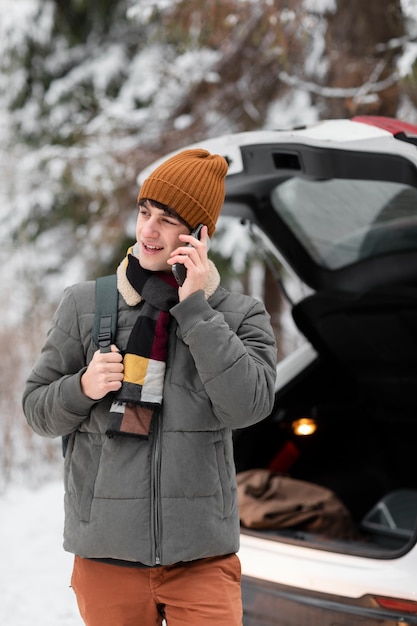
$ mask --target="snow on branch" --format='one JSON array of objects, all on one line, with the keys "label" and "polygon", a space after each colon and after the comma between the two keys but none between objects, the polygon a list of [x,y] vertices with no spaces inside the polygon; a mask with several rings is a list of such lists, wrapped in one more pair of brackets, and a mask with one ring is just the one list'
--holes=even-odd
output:
[{"label": "snow on branch", "polygon": [[286,71],[281,71],[278,75],[279,79],[286,85],[310,92],[326,98],[353,98],[358,96],[358,91],[361,95],[383,91],[397,82],[400,78],[400,74],[396,71],[383,80],[374,82],[371,79],[356,87],[326,87],[310,81],[305,81],[295,76],[291,76]]}]

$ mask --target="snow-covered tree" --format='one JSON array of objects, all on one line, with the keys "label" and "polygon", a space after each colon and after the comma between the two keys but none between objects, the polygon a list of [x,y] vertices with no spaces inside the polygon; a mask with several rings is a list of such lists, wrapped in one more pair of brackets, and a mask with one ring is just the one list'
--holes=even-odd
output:
[{"label": "snow-covered tree", "polygon": [[1,367],[0,455],[9,468],[17,458],[22,467],[29,465],[29,455],[16,450],[24,440],[20,402],[23,381],[39,348],[52,311],[65,285],[112,269],[133,236],[138,172],[152,161],[170,151],[210,136],[252,129],[286,127],[322,118],[364,113],[405,116],[411,121],[417,121],[416,57],[417,11],[412,0],[368,0],[165,0],[0,0],[0,269],[3,287],[0,308],[3,323],[0,335],[6,353],[14,354],[11,362],[6,359]]}]

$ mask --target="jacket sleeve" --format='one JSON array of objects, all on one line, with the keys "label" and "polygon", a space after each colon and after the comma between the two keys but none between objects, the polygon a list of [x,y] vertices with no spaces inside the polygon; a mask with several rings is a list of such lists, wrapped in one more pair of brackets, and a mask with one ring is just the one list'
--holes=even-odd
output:
[{"label": "jacket sleeve", "polygon": [[85,350],[80,330],[76,298],[73,288],[67,288],[52,321],[47,338],[40,355],[26,383],[23,395],[23,408],[27,421],[34,431],[40,435],[50,437],[67,435],[75,430],[83,420],[87,418],[95,402],[84,395],[81,389],[80,379],[86,368]]},{"label": "jacket sleeve", "polygon": [[234,310],[237,327],[236,331],[229,326],[223,313],[212,308],[201,290],[193,294],[170,310],[181,328],[183,339],[188,346],[192,355],[200,377],[211,402],[215,414],[221,423],[233,429],[245,427],[255,423],[268,416],[273,408],[276,373],[276,361],[277,355],[276,344],[269,317],[262,303],[254,299],[242,296]]}]

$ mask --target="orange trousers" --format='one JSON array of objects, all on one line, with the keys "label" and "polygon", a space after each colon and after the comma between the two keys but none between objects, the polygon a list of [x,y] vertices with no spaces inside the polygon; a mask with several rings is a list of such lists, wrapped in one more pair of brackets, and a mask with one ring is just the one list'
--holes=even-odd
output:
[{"label": "orange trousers", "polygon": [[242,626],[241,575],[240,561],[236,555],[229,555],[204,559],[192,562],[152,568],[135,568],[113,565],[75,557],[71,585],[76,595],[81,616],[87,626],[161,626],[165,618],[167,626]]}]

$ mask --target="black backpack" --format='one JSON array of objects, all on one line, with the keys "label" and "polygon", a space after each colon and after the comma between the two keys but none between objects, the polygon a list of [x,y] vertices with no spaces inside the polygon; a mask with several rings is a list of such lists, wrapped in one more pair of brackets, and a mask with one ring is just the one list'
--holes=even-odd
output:
[{"label": "black backpack", "polygon": [[[109,352],[111,344],[114,343],[117,329],[118,305],[118,295],[116,274],[97,278],[95,290],[96,295],[95,316],[92,331],[92,339],[101,352]],[[70,435],[66,435],[62,437],[62,448],[63,456],[65,457],[66,452]]]}]

